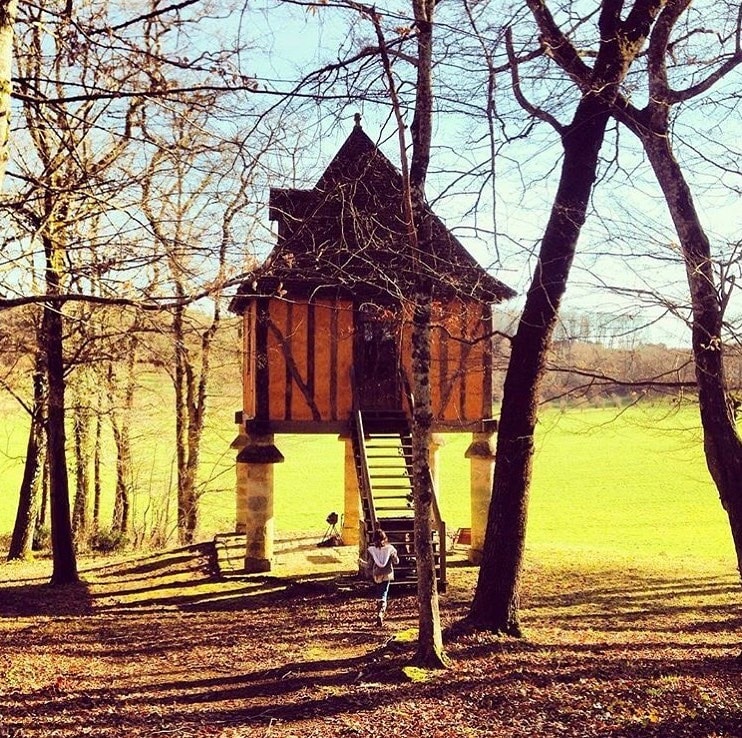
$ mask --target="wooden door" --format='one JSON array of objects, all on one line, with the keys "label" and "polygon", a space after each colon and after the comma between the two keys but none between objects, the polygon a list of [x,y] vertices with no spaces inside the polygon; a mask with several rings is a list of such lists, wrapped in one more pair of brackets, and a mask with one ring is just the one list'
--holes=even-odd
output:
[{"label": "wooden door", "polygon": [[355,367],[356,391],[361,410],[402,410],[402,400],[399,345],[401,338],[400,324],[398,320],[387,312],[376,311],[359,313],[356,335]]}]

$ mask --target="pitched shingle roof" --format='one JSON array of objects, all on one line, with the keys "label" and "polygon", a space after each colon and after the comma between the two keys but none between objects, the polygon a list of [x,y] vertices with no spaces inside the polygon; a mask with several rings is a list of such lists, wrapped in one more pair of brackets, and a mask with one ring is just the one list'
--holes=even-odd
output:
[{"label": "pitched shingle roof", "polygon": [[411,295],[417,271],[427,277],[436,297],[458,296],[484,302],[499,302],[515,295],[514,291],[485,271],[431,211],[432,239],[430,243],[421,243],[419,253],[414,253],[408,239],[402,208],[402,176],[357,124],[312,190],[272,189],[270,195],[270,219],[278,221],[278,242],[264,263],[245,279],[232,305],[233,310],[240,311],[240,296],[280,294],[298,298],[319,293],[330,293],[379,300],[395,300]]}]

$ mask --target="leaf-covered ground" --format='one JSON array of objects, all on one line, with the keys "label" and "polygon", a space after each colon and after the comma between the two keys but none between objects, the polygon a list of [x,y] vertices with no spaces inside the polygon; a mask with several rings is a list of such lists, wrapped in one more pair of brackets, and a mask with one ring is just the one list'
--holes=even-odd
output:
[{"label": "leaf-covered ground", "polygon": [[122,560],[93,560],[80,563],[83,586],[58,589],[47,586],[49,563],[0,565],[0,738],[67,736],[319,737],[444,738],[491,736],[525,737],[644,736],[742,736],[741,590],[736,572],[721,574],[700,568],[633,568],[616,564],[570,564],[557,559],[528,564],[522,608],[526,637],[519,640],[466,632],[454,626],[466,612],[477,572],[459,559],[451,569],[449,587],[440,602],[453,669],[412,679],[402,671],[413,655],[416,614],[413,592],[396,590],[387,627],[374,627],[367,587],[349,573],[286,571],[282,577],[217,577],[208,545]]}]

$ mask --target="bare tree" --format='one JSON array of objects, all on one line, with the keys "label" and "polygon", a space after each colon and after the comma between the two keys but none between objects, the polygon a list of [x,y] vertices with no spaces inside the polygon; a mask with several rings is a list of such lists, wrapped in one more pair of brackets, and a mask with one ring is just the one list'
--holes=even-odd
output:
[{"label": "bare tree", "polygon": [[9,152],[12,79],[11,75],[13,55],[13,31],[17,9],[17,0],[0,0],[0,192],[2,189]]},{"label": "bare tree", "polygon": [[[247,94],[254,92],[254,82],[240,73],[239,47],[208,43],[223,31],[204,16],[187,10],[191,3],[163,8],[148,1],[129,4],[125,10],[104,0],[71,9],[68,3],[58,2],[22,6],[16,34],[18,77],[14,97],[22,104],[24,126],[14,129],[15,155],[8,176],[7,213],[11,214],[19,237],[8,241],[7,266],[3,271],[4,293],[0,308],[40,301],[44,308],[44,347],[48,389],[48,428],[54,532],[69,540],[69,497],[64,428],[66,377],[79,343],[96,340],[101,346],[111,335],[88,336],[76,343],[72,305],[84,300],[91,305],[135,305],[150,312],[169,302],[185,310],[185,304],[222,289],[226,271],[218,279],[208,270],[210,257],[218,248],[201,251],[183,271],[179,295],[173,291],[173,282],[156,286],[163,253],[152,253],[148,220],[141,208],[141,173],[158,154],[156,142],[148,133],[167,123],[156,118],[162,110],[175,117],[200,108],[205,138],[240,140],[233,148],[255,167],[259,157],[250,152],[250,134],[263,120],[258,116],[236,134],[235,119],[247,124]],[[249,199],[249,182],[229,175],[233,162],[227,153],[218,163],[212,178],[225,192],[236,182],[242,199]],[[54,552],[65,560],[66,571],[55,571],[54,582],[75,581],[72,546],[61,541]],[[230,238],[224,251],[236,263],[234,236]],[[16,266],[25,258],[34,268],[25,272]],[[198,252],[204,244],[193,237],[189,245]],[[187,159],[192,153],[182,149],[176,158]],[[78,515],[82,514],[84,499],[79,495]],[[181,33],[166,35],[176,23]],[[199,460],[195,456],[192,463],[194,477]],[[96,473],[97,500],[100,476]]]},{"label": "bare tree", "polygon": [[639,138],[662,191],[682,247],[692,307],[692,344],[696,367],[699,407],[704,436],[704,449],[708,468],[728,517],[737,556],[739,570],[742,575],[742,441],[736,427],[736,407],[728,391],[724,360],[725,352],[724,315],[734,284],[734,279],[718,284],[711,242],[704,227],[685,173],[674,152],[671,113],[673,107],[705,94],[742,63],[742,6],[728,5],[719,20],[719,27],[710,51],[710,62],[704,60],[703,66],[712,69],[685,89],[672,89],[667,62],[678,63],[681,54],[686,65],[698,65],[698,49],[690,47],[692,36],[708,34],[707,28],[684,24],[676,40],[673,34],[690,5],[690,0],[668,0],[651,36],[647,68],[648,103],[644,109],[638,109],[624,97],[617,101],[616,115]]},{"label": "bare tree", "polygon": [[[564,154],[558,187],[551,213],[542,239],[536,268],[512,345],[505,381],[497,440],[495,478],[480,572],[468,620],[475,627],[520,636],[519,607],[520,587],[540,383],[543,377],[547,354],[598,168],[600,152],[611,111],[611,103],[617,96],[630,67],[642,49],[652,24],[662,4],[659,0],[637,0],[623,18],[624,0],[607,0],[601,4],[597,22],[600,38],[589,75],[589,83],[582,88],[570,123],[564,126],[549,114],[533,107],[523,95],[518,74],[518,60],[509,37],[514,92],[525,109],[532,115],[547,120],[559,132]],[[542,32],[542,43],[549,53],[571,55],[573,66],[586,64],[573,48],[564,50],[555,45],[556,40],[542,31],[555,23],[544,1],[528,0],[528,5]]]},{"label": "bare tree", "polygon": [[[742,63],[742,7],[737,3],[714,3],[712,12],[694,19],[688,0],[668,0],[663,6],[649,39],[643,85],[633,80],[646,91],[646,105],[640,109],[625,90],[610,98],[611,113],[634,133],[640,142],[663,194],[680,242],[691,299],[692,342],[698,398],[707,464],[728,516],[738,562],[742,568],[742,443],[736,427],[736,404],[729,391],[724,360],[728,350],[724,324],[725,316],[735,285],[729,262],[716,257],[683,166],[676,156],[674,142],[687,143],[673,124],[672,109],[706,96]],[[577,48],[567,32],[560,29],[549,14],[536,14],[540,32],[554,60],[581,92],[590,89],[593,71],[581,60]],[[733,97],[726,96],[720,102],[721,120],[727,120],[730,108],[739,108]],[[703,109],[707,120],[713,107],[707,104]]]},{"label": "bare tree", "polygon": [[[19,400],[29,416],[29,427],[23,474],[19,494],[19,502],[7,558],[11,560],[28,558],[31,554],[36,523],[39,512],[40,482],[45,454],[44,423],[46,385],[45,380],[44,353],[38,350],[39,342],[36,337],[28,350],[34,354],[32,372],[32,392],[30,401]],[[32,334],[41,330],[37,320],[29,326],[23,326],[31,329]]]},{"label": "bare tree", "polygon": [[[175,435],[177,466],[178,532],[181,543],[193,543],[198,528],[200,491],[198,477],[202,438],[207,413],[212,346],[222,324],[222,292],[235,268],[233,257],[237,243],[250,232],[250,218],[255,208],[252,192],[252,181],[258,174],[261,151],[249,151],[238,138],[217,138],[207,125],[210,109],[218,102],[215,98],[201,98],[195,110],[170,116],[164,111],[162,121],[148,117],[143,126],[143,134],[156,150],[142,176],[141,205],[162,260],[158,268],[161,283],[169,286],[176,300],[169,311],[172,358],[164,361],[173,382],[175,402]],[[189,297],[199,283],[210,296],[209,310],[191,310]],[[271,144],[268,137],[263,150]]]},{"label": "bare tree", "polygon": [[[429,457],[433,416],[430,387],[431,357],[432,286],[423,269],[418,269],[415,290],[412,300],[413,321],[412,338],[412,393],[414,398],[412,424],[413,491],[415,515],[414,532],[416,561],[419,634],[415,663],[428,668],[446,667],[449,663],[443,647],[434,556],[432,544],[432,529],[434,492]],[[432,238],[431,212],[427,204],[425,186],[431,153],[434,98],[432,79],[433,73],[433,38],[435,2],[428,0],[412,0],[412,16],[416,31],[416,70],[411,159],[408,165],[405,141],[405,125],[386,43],[377,18],[375,23],[381,56],[388,82],[400,143],[403,185],[403,205],[411,254],[430,249]]]}]

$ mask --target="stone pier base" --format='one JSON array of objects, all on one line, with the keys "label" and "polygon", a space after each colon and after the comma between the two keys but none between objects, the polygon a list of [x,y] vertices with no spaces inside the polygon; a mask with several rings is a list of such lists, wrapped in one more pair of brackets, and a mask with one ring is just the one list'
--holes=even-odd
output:
[{"label": "stone pier base", "polygon": [[284,458],[274,444],[273,433],[259,436],[248,434],[246,443],[237,457],[237,531],[246,534],[246,546],[244,564],[246,573],[266,572],[271,570],[273,558],[274,534],[274,513],[273,509],[274,491],[273,464],[283,462]]},{"label": "stone pier base", "polygon": [[469,561],[475,564],[481,563],[494,475],[495,456],[494,443],[494,434],[489,432],[472,434],[472,442],[464,455],[470,459],[471,531],[471,544],[468,555]]}]

